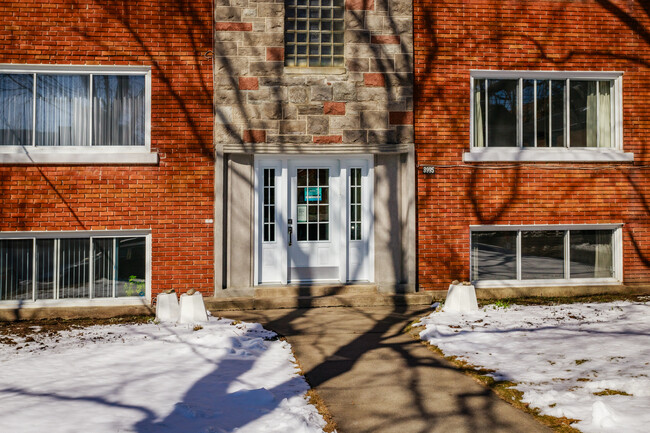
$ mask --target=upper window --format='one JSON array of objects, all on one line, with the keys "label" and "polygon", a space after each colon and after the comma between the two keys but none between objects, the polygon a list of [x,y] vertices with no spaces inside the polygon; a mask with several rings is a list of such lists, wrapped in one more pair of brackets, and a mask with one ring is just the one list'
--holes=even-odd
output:
[{"label": "upper window", "polygon": [[339,67],[344,65],[344,0],[285,0],[285,66],[314,67]]},{"label": "upper window", "polygon": [[[42,162],[96,162],[100,163],[129,162],[157,162],[157,155],[132,159],[133,155],[147,153],[150,147],[150,68],[117,66],[0,65],[0,162],[17,163]],[[114,153],[112,158],[94,160],[79,158],[80,154],[96,154],[100,147],[103,153]],[[128,150],[131,160],[119,153]]]},{"label": "upper window", "polygon": [[621,132],[620,84],[621,74],[617,73],[504,72],[493,71],[474,71],[472,75],[472,150],[477,151],[489,148],[501,148],[506,155],[518,150],[545,149],[549,153],[554,150],[609,149],[620,150]]},{"label": "upper window", "polygon": [[0,145],[43,146],[145,146],[145,77],[141,75],[58,74],[33,73],[28,74],[0,73]]}]

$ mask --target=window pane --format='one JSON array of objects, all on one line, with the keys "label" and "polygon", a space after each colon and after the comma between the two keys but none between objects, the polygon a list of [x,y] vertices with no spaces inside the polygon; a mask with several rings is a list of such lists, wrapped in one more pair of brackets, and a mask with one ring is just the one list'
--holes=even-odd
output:
[{"label": "window pane", "polygon": [[471,232],[472,258],[473,263],[472,270],[472,280],[507,280],[516,279],[516,244],[517,232],[513,231],[508,231],[498,232]]},{"label": "window pane", "polygon": [[474,147],[485,147],[485,134],[486,130],[485,117],[485,100],[486,96],[485,81],[484,79],[477,79],[473,82],[475,83],[474,96]]},{"label": "window pane", "polygon": [[554,231],[521,231],[521,279],[555,279],[564,278],[564,239],[565,231],[559,230]]},{"label": "window pane", "polygon": [[123,76],[93,75],[93,145],[138,145],[143,146],[145,142],[145,76]]},{"label": "window pane", "polygon": [[33,76],[24,74],[0,74],[0,145],[32,145],[33,88]]},{"label": "window pane", "polygon": [[32,277],[33,249],[33,242],[30,238],[25,240],[0,240],[0,300],[31,300],[33,291]]},{"label": "window pane", "polygon": [[88,146],[90,137],[89,130],[89,76],[73,75],[37,75],[36,124],[36,145],[47,146]]},{"label": "window pane", "polygon": [[565,147],[566,116],[566,93],[565,95],[566,82],[554,80],[551,83],[551,114],[552,118],[551,143],[552,147]]},{"label": "window pane", "polygon": [[116,296],[120,297],[127,296],[145,296],[146,292],[146,241],[144,237],[136,237],[132,238],[117,238],[117,271]]},{"label": "window pane", "polygon": [[537,107],[536,116],[537,122],[536,127],[537,147],[548,147],[550,144],[550,138],[549,133],[550,129],[549,120],[549,114],[550,104],[549,106],[550,82],[547,80],[538,80],[536,83],[536,93]]},{"label": "window pane", "polygon": [[497,147],[517,147],[517,113],[518,99],[517,94],[518,84],[518,80],[488,80],[488,111],[487,115],[488,121],[488,146]]},{"label": "window pane", "polygon": [[93,297],[99,298],[102,297],[113,297],[114,263],[114,238],[94,238],[93,243],[94,280],[94,290]]},{"label": "window pane", "polygon": [[596,82],[592,81],[578,81],[570,80],[570,147],[597,147],[597,105]]},{"label": "window pane", "polygon": [[59,298],[85,298],[89,297],[89,252],[90,244],[89,239],[61,239],[59,253]]},{"label": "window pane", "polygon": [[55,239],[36,239],[36,264],[37,268],[36,277],[36,299],[53,299],[55,290],[55,248]]},{"label": "window pane", "polygon": [[611,82],[607,81],[600,81],[598,84],[598,125],[599,147],[612,147],[612,111]]},{"label": "window pane", "polygon": [[570,272],[571,278],[610,278],[614,276],[613,261],[613,232],[610,230],[570,230]]},{"label": "window pane", "polygon": [[535,146],[535,118],[536,114],[535,107],[535,80],[523,80],[522,97],[522,111],[523,147],[531,147]]}]

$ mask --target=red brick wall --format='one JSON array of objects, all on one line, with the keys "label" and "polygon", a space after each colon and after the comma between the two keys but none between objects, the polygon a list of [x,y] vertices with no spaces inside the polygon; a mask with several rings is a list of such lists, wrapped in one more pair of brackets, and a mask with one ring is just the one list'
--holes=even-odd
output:
[{"label": "red brick wall", "polygon": [[152,107],[151,148],[161,156],[159,165],[125,166],[0,166],[0,231],[61,230],[152,229],[152,286],[154,295],[161,290],[173,287],[184,291],[193,287],[208,293],[213,292],[213,226],[204,222],[213,217],[212,60],[203,55],[212,48],[211,5],[209,0],[186,1],[180,0],[135,1],[129,0],[29,0],[13,1],[3,0],[0,4],[0,16],[5,18],[0,27],[0,63],[37,64],[148,65],[152,70]]},{"label": "red brick wall", "polygon": [[[451,1],[415,0],[414,20],[416,90],[415,113],[416,157],[418,165],[437,165],[435,175],[423,175],[419,167],[417,183],[419,284],[424,289],[445,289],[452,279],[469,279],[469,224],[552,224],[623,223],[624,279],[626,283],[649,283],[650,278],[650,156],[647,149],[650,131],[650,11],[645,0],[614,1],[598,0],[568,1]],[[532,163],[502,164],[489,163],[463,164],[462,155],[470,146],[470,69],[586,71],[623,71],[623,151],[634,153],[635,163],[603,164]]]}]

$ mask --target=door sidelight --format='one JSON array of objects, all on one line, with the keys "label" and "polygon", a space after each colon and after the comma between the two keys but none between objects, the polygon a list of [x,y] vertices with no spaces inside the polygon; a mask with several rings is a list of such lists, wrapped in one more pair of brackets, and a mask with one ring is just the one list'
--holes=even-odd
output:
[{"label": "door sidelight", "polygon": [[292,244],[292,231],[293,233],[292,224],[292,219],[289,219],[288,222],[288,246],[291,246]]}]

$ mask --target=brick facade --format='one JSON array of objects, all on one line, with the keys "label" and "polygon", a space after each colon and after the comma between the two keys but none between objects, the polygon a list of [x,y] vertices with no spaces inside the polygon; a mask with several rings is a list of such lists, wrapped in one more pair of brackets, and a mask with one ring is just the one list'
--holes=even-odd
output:
[{"label": "brick facade", "polygon": [[[642,1],[444,1],[416,0],[414,4],[415,78],[415,123],[417,171],[418,243],[419,287],[425,289],[445,289],[453,279],[469,280],[470,242],[469,224],[574,224],[623,223],[623,274],[625,284],[646,284],[650,275],[650,176],[647,144],[650,133],[650,16]],[[634,163],[463,163],[463,153],[470,149],[470,70],[623,71],[623,151],[634,153]],[[422,165],[436,165],[435,175],[423,175]]]},{"label": "brick facade", "polygon": [[1,2],[0,13],[7,21],[0,28],[0,63],[28,64],[119,65],[151,66],[152,75],[151,126],[151,150],[160,154],[158,165],[95,165],[91,166],[49,165],[0,165],[0,231],[150,229],[152,233],[152,296],[164,289],[173,288],[183,291],[194,287],[207,293],[213,292],[213,226],[208,220],[213,219],[214,163],[212,136],[212,58],[204,55],[212,48],[211,1],[162,0],[153,2],[83,0],[53,0],[48,2],[25,0]]}]

